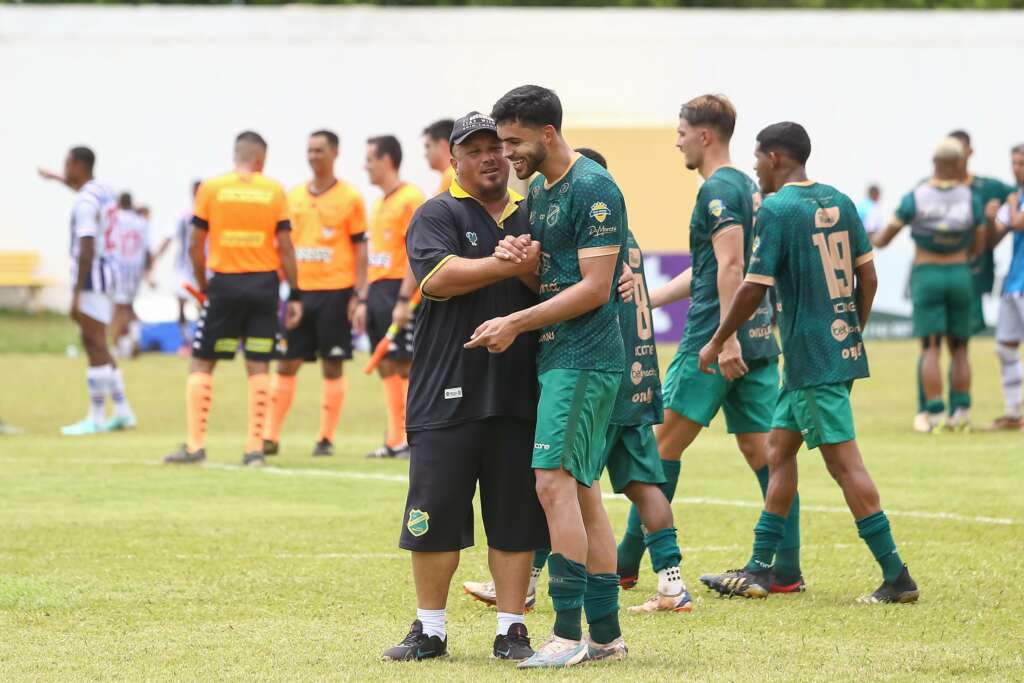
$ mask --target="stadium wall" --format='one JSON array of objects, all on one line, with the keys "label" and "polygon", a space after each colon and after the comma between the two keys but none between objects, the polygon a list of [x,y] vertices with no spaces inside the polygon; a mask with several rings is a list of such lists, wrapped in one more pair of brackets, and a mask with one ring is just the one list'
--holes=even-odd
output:
[{"label": "stadium wall", "polygon": [[[36,165],[58,166],[68,146],[85,142],[98,150],[98,175],[153,207],[155,235],[167,235],[188,203],[188,181],[222,171],[229,165],[231,137],[244,127],[258,129],[271,141],[267,173],[290,185],[305,179],[304,141],[309,130],[326,126],[340,131],[344,142],[339,175],[356,184],[370,201],[377,196],[362,170],[363,140],[373,134],[396,132],[405,146],[404,176],[430,192],[438,182],[421,157],[419,132],[430,120],[488,106],[508,88],[528,81],[552,86],[562,95],[575,144],[606,145],[611,166],[625,187],[635,230],[649,252],[672,256],[687,250],[687,223],[698,179],[672,161],[676,115],[682,100],[705,91],[728,93],[741,112],[733,147],[736,164],[750,169],[754,134],[765,124],[786,118],[805,123],[815,144],[809,168],[814,178],[837,185],[858,199],[869,180],[882,183],[888,208],[928,170],[932,145],[951,128],[964,127],[974,135],[974,171],[1009,179],[1008,148],[1024,139],[1018,120],[1024,97],[1011,78],[1024,47],[1024,14],[1013,12],[886,12],[575,9],[402,9],[359,7],[181,7],[13,6],[0,6],[0,89],[5,103],[0,124],[0,249],[34,249],[43,253],[45,274],[67,283],[67,221],[71,195],[35,176]],[[881,308],[899,314],[909,309],[903,297],[911,248],[906,236],[880,256]],[[50,305],[66,305],[66,285],[46,293]],[[165,303],[174,285],[166,259],[161,274]]]}]

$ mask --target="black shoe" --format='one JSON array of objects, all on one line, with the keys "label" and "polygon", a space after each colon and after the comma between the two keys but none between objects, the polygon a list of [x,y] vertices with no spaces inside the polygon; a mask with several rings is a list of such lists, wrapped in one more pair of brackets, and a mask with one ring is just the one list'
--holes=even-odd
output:
[{"label": "black shoe", "polygon": [[274,456],[278,455],[279,451],[279,442],[264,439],[263,441],[262,452],[264,456]]},{"label": "black shoe", "polygon": [[334,451],[333,446],[330,440],[326,439],[322,439],[316,443],[312,453],[313,456],[334,456]]},{"label": "black shoe", "polygon": [[700,581],[710,589],[729,597],[738,595],[749,598],[766,598],[770,591],[770,569],[757,572],[751,572],[744,569],[736,569],[720,574],[706,574],[700,577]]},{"label": "black shoe", "polygon": [[494,642],[492,654],[494,658],[516,661],[522,661],[532,656],[534,652],[531,647],[527,629],[523,623],[516,623],[510,626],[508,635],[497,635]]},{"label": "black shoe", "polygon": [[384,445],[366,454],[366,458],[374,459],[378,458],[391,459],[389,458],[400,459],[409,459],[409,448],[408,444],[404,444],[396,448]]},{"label": "black shoe", "polygon": [[884,581],[876,591],[857,600],[862,604],[876,604],[909,603],[916,602],[919,597],[919,590],[917,585],[910,575],[905,564],[902,571],[895,581],[891,582]]},{"label": "black shoe", "polygon": [[243,455],[242,465],[248,467],[263,467],[266,463],[264,456],[262,452],[250,452]]},{"label": "black shoe", "polygon": [[166,464],[198,464],[204,462],[206,458],[205,449],[200,448],[193,452],[189,452],[186,445],[182,444],[178,450],[166,456],[162,461]]},{"label": "black shoe", "polygon": [[411,624],[410,631],[400,643],[386,650],[381,659],[395,661],[414,661],[447,656],[447,637],[443,641],[436,636],[427,636],[423,631],[422,623],[417,619]]}]

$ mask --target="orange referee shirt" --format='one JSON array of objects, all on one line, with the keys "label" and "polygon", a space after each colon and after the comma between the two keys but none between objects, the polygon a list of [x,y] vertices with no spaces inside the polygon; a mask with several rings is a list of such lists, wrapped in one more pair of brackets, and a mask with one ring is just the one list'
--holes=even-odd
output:
[{"label": "orange referee shirt", "polygon": [[409,224],[416,209],[426,201],[423,193],[413,185],[405,183],[388,195],[376,201],[370,227],[368,282],[373,282],[384,279],[402,279],[406,273],[407,259],[405,239]]},{"label": "orange referee shirt", "polygon": [[358,191],[350,185],[339,180],[323,193],[313,194],[306,183],[291,189],[288,199],[298,270],[298,285],[301,290],[332,290],[352,288],[356,282],[356,269],[354,243],[365,240],[367,227],[364,203]]},{"label": "orange referee shirt", "polygon": [[279,183],[258,173],[231,172],[202,182],[195,197],[193,221],[195,227],[208,230],[208,269],[218,273],[239,273],[277,271],[281,265],[276,242],[276,231],[291,229],[284,189]]}]

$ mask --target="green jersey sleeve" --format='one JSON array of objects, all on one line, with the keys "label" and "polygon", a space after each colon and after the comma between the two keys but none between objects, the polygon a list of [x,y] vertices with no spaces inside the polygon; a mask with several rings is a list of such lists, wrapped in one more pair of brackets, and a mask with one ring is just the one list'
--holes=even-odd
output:
[{"label": "green jersey sleeve", "polygon": [[624,243],[626,222],[624,204],[621,194],[610,177],[593,174],[578,179],[574,191],[572,207],[572,225],[576,227],[575,244],[581,256],[599,256],[617,253]]},{"label": "green jersey sleeve", "polygon": [[905,224],[911,223],[916,215],[916,202],[913,192],[909,192],[903,196],[895,213],[896,217]]},{"label": "green jersey sleeve", "polygon": [[987,220],[985,214],[985,202],[983,198],[976,193],[972,193],[972,208],[975,226],[981,226],[985,225]]},{"label": "green jersey sleeve", "polygon": [[784,246],[782,237],[784,232],[780,221],[768,207],[762,206],[758,214],[754,232],[754,238],[751,245],[751,252],[745,280],[770,286],[775,286],[775,280],[782,268],[785,258]]},{"label": "green jersey sleeve", "polygon": [[713,236],[723,228],[735,225],[743,226],[742,207],[736,196],[736,192],[728,184],[710,180],[701,188],[699,208],[706,213],[705,220],[708,235]]}]

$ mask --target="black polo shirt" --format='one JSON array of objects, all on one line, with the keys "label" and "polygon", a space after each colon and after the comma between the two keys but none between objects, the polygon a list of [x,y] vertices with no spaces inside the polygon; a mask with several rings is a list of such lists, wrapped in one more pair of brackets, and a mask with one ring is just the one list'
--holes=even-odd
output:
[{"label": "black polo shirt", "polygon": [[[410,432],[436,429],[496,416],[535,420],[538,395],[536,372],[537,332],[522,333],[504,353],[494,355],[483,348],[468,349],[462,348],[477,327],[488,319],[504,316],[536,304],[538,298],[517,278],[510,278],[470,293],[442,300],[425,297],[417,312],[414,348],[408,395],[406,430]],[[504,235],[530,234],[525,199],[513,193],[498,225],[483,207],[453,180],[450,190],[427,201],[415,213],[406,236],[409,263],[421,286],[451,258],[482,258],[491,256]]]}]

